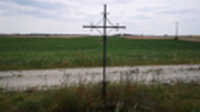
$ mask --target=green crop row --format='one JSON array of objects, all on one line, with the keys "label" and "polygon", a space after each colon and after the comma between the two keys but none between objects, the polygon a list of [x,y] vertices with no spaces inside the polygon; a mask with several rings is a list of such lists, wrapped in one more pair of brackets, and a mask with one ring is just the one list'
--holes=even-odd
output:
[{"label": "green crop row", "polygon": [[[0,70],[23,69],[32,69],[55,68],[59,68],[64,67],[68,68],[73,67],[91,67],[102,66],[103,47],[102,38],[100,37],[87,37],[83,38],[67,38],[69,39],[61,38],[0,38]],[[122,66],[147,65],[170,64],[195,64],[200,63],[200,44],[196,42],[192,42],[172,40],[133,40],[117,37],[109,37],[107,44],[107,62],[108,66]]]}]

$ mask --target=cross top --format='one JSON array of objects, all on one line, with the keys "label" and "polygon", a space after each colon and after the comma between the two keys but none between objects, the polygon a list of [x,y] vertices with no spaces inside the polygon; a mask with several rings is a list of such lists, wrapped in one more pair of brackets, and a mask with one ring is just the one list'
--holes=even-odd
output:
[{"label": "cross top", "polygon": [[[100,25],[92,25],[94,24],[88,25],[83,25],[83,28],[86,28],[97,29],[97,31],[99,31],[101,33],[98,29],[103,29],[103,35],[107,36],[105,35],[107,35],[107,29],[116,29],[118,31],[120,29],[125,29],[125,26],[119,26],[118,22],[117,25],[113,25],[109,19],[107,17],[108,12],[107,11],[107,7],[105,3],[104,5],[103,20],[103,25],[102,26]],[[107,21],[110,25],[110,26],[107,25]]]}]

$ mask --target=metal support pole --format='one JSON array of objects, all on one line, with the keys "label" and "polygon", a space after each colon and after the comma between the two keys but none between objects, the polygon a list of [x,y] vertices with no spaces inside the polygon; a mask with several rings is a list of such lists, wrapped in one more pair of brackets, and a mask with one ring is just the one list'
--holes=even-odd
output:
[{"label": "metal support pole", "polygon": [[91,24],[90,26],[86,25],[83,25],[83,28],[94,28],[99,29],[97,28],[101,29],[99,28],[103,29],[103,74],[102,89],[102,98],[105,99],[106,97],[106,92],[107,94],[106,88],[107,84],[106,79],[106,63],[107,65],[106,61],[106,57],[107,41],[107,29],[117,29],[117,30],[121,28],[123,28],[124,30],[125,26],[119,26],[117,23],[117,26],[114,26],[112,23],[111,26],[107,26],[107,20],[108,22],[107,13],[107,7],[105,3],[104,5],[103,20],[103,25],[101,26],[97,25],[93,25]]},{"label": "metal support pole", "polygon": [[104,7],[104,13],[103,26],[104,26],[103,31],[103,80],[102,84],[103,82],[102,93],[102,97],[105,98],[106,98],[106,53],[107,41],[106,43],[107,39],[107,31],[106,27],[107,17],[107,8],[105,4]]},{"label": "metal support pole", "polygon": [[176,26],[175,33],[175,40],[178,40],[178,34],[179,26],[179,22],[176,22]]}]

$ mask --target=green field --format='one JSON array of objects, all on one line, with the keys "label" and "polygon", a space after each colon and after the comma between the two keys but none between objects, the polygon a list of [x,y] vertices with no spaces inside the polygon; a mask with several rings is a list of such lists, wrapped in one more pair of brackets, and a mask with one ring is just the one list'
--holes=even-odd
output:
[{"label": "green field", "polygon": [[[0,87],[0,112],[109,112],[177,112],[200,112],[200,85],[199,81],[192,81],[187,83],[182,80],[178,80],[170,84],[158,82],[152,82],[152,84],[148,85],[138,82],[107,83],[107,98],[102,99],[101,93],[102,87],[100,83],[95,84],[72,86],[60,88],[52,88],[42,91],[37,90],[37,88],[29,88],[24,91],[9,91]],[[100,37],[72,38],[67,39],[63,38],[2,38],[0,40],[0,70],[27,69],[59,68],[86,67],[102,66],[102,51],[103,45]],[[133,40],[117,37],[109,37],[108,40],[107,57],[109,66],[123,66],[148,65],[171,64],[200,64],[200,43],[194,42],[175,40]]]},{"label": "green field", "polygon": [[[91,67],[102,66],[102,50],[103,46],[102,42],[101,37],[70,38],[22,38],[10,38],[2,37],[0,40],[0,70],[25,69],[32,69],[55,68],[60,68],[83,67]],[[107,56],[108,66],[128,66],[143,65],[178,64],[200,64],[200,43],[194,42],[183,41],[169,40],[133,40],[117,37],[108,37]]]}]

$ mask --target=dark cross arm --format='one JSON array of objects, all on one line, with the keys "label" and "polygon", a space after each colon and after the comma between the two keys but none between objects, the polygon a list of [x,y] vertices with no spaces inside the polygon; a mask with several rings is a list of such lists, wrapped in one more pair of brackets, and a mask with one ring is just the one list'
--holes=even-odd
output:
[{"label": "dark cross arm", "polygon": [[84,25],[83,28],[118,28],[116,29],[121,28],[125,29],[127,27],[123,26],[92,26],[94,25],[88,26]]}]

